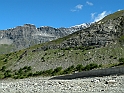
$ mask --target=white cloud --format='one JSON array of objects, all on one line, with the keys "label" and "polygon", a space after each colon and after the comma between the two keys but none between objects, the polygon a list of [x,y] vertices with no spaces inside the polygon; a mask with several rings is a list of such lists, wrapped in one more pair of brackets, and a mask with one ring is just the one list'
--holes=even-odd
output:
[{"label": "white cloud", "polygon": [[83,6],[84,5],[79,4],[77,5],[76,5],[74,9],[71,9],[72,12],[76,12],[77,11],[82,10]]},{"label": "white cloud", "polygon": [[75,7],[75,8],[81,10],[83,6],[83,5],[80,4]]},{"label": "white cloud", "polygon": [[91,13],[91,18],[94,19],[96,13]]},{"label": "white cloud", "polygon": [[118,11],[121,11],[121,9],[118,9]]},{"label": "white cloud", "polygon": [[71,9],[71,12],[76,12],[78,10],[75,9]]},{"label": "white cloud", "polygon": [[96,16],[94,15],[97,13],[91,13],[91,17],[94,21],[92,22],[97,22],[109,14],[110,14],[110,12],[104,11],[103,12],[99,14]]},{"label": "white cloud", "polygon": [[92,3],[88,1],[86,3],[91,6],[93,6],[93,3]]}]

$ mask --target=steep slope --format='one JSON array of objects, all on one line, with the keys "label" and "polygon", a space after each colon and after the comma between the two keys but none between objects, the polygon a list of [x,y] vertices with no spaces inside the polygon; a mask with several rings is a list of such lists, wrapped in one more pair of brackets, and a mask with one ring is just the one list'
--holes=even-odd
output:
[{"label": "steep slope", "polygon": [[[52,48],[52,49],[59,48],[76,47],[84,46],[101,47],[106,46],[111,43],[117,43],[119,38],[124,35],[124,16],[115,17],[114,19],[109,19],[108,20],[109,16],[108,16],[103,19],[108,21],[102,21],[102,20],[98,22],[91,25],[90,27],[83,30],[78,31],[72,34],[60,39],[55,40],[51,42],[48,42],[48,44],[45,44],[42,48],[46,49],[45,48],[49,49]],[[119,11],[123,13],[124,13],[124,11]],[[114,13],[113,15],[114,16],[117,13]],[[110,15],[111,17],[112,15],[112,14]]]},{"label": "steep slope", "polygon": [[[81,25],[77,27],[73,26],[75,27],[65,28],[55,28],[47,26],[43,26],[38,28],[35,27],[35,25],[29,24],[25,24],[22,26],[18,26],[14,28],[5,30],[1,30],[0,33],[0,46],[4,46],[4,44],[12,46],[10,50],[11,51],[19,50],[30,47],[30,46],[46,42],[51,41],[58,38],[63,37],[72,33],[78,30],[83,29],[89,26],[88,24],[82,25]],[[0,53],[7,53],[6,49],[5,49],[1,51],[0,49]]]},{"label": "steep slope", "polygon": [[[64,69],[67,68],[72,65],[76,66],[78,64],[83,64],[84,66],[91,63],[96,63],[100,65],[102,64],[104,68],[105,67],[109,67],[111,66],[120,64],[119,61],[119,59],[124,57],[124,15],[118,16],[112,19],[108,19],[110,15],[111,16],[114,16],[116,13],[113,14],[109,15],[103,19],[107,21],[102,21],[102,20],[98,22],[93,24],[88,28],[81,30],[80,30],[62,38],[45,43],[40,44],[15,52],[8,54],[0,55],[0,67],[4,66],[3,65],[7,67],[7,69],[11,69],[14,71],[19,70],[17,69],[22,68],[25,66],[31,66],[33,71],[33,72],[43,70],[53,69],[57,67],[63,67]],[[120,13],[124,14],[124,11],[120,11]]]}]

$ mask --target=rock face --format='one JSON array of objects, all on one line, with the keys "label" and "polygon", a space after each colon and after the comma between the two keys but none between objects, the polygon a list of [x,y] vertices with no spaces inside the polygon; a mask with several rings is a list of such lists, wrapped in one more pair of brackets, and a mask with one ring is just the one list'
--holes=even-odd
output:
[{"label": "rock face", "polygon": [[[51,43],[46,46],[45,43],[43,49],[58,48],[78,47],[83,46],[88,46],[98,47],[105,46],[110,43],[116,43],[117,39],[121,37],[120,36],[124,35],[124,10],[121,11],[119,11],[106,17],[102,20],[96,23],[90,24],[85,24],[73,26],[69,28],[55,28],[47,26],[36,28],[35,25],[28,24],[22,25],[24,26],[19,26],[15,28],[4,30],[0,31],[0,44],[6,44],[15,46],[15,49],[13,50],[18,50],[29,47],[30,46],[42,43],[49,41],[55,40],[55,39],[59,38],[66,36],[66,37],[60,40],[60,39],[57,40],[60,43]],[[69,35],[70,34],[72,35]]]},{"label": "rock face", "polygon": [[1,30],[0,33],[0,44],[4,44],[11,45],[11,44],[15,46],[15,49],[13,50],[19,50],[25,48],[26,48],[33,45],[42,43],[53,40],[58,38],[63,37],[72,33],[78,30],[80,30],[86,28],[90,26],[89,24],[83,24],[79,26],[75,26],[68,28],[55,28],[47,26],[36,28],[35,25],[29,24],[25,24],[22,26],[18,26],[14,28],[5,30]]},{"label": "rock face", "polygon": [[[113,43],[117,43],[118,38],[120,38],[123,34],[124,36],[124,16],[121,16],[114,19],[110,19],[105,21],[102,21],[102,20],[98,22],[93,24],[88,28],[78,31],[63,39],[60,43],[55,45],[56,44],[50,44],[47,46],[48,50],[50,48],[66,48],[75,47],[86,46],[90,47],[88,46],[98,47],[107,46],[107,44]],[[46,48],[47,47],[45,46],[42,48]]]}]

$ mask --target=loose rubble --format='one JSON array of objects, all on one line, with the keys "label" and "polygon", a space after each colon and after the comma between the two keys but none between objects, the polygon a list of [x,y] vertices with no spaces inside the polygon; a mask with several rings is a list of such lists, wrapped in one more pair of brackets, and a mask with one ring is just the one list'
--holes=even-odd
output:
[{"label": "loose rubble", "polygon": [[123,93],[124,91],[124,75],[119,75],[121,76],[109,76],[101,77],[83,78],[81,80],[81,78],[69,80],[51,80],[48,78],[37,77],[35,78],[29,78],[25,79],[13,80],[8,79],[6,80],[0,80],[0,93],[102,93]]}]

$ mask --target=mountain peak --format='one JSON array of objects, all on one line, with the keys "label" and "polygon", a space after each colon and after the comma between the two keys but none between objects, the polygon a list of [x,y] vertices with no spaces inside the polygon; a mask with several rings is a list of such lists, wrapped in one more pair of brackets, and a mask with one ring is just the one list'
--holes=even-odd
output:
[{"label": "mountain peak", "polygon": [[86,28],[90,26],[92,24],[90,23],[85,23],[77,25],[73,26],[70,27],[74,28],[81,28],[79,27],[83,28]]}]

